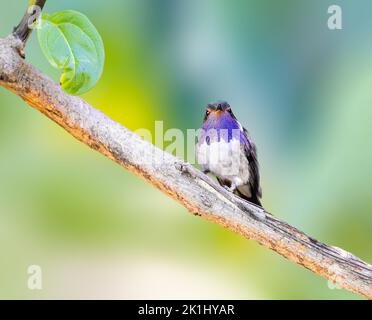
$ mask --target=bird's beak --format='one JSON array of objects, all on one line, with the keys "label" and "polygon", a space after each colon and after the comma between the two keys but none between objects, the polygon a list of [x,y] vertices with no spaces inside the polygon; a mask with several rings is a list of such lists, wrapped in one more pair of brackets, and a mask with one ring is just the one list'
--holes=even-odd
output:
[{"label": "bird's beak", "polygon": [[223,114],[225,112],[220,108],[219,109],[215,109],[217,110],[213,113],[217,116],[219,116]]}]

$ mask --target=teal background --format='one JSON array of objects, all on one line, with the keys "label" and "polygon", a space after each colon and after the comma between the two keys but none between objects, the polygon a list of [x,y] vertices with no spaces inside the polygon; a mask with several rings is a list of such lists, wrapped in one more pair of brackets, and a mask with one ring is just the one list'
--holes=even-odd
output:
[{"label": "teal background", "polygon": [[[242,124],[247,127],[258,148],[262,179],[264,206],[277,216],[322,241],[345,249],[372,263],[372,221],[372,150],[371,145],[372,123],[372,2],[367,0],[342,1],[298,0],[269,1],[265,0],[157,0],[55,1],[49,0],[44,11],[49,13],[72,8],[86,14],[99,30],[105,44],[106,64],[100,83],[83,98],[129,129],[147,128],[153,130],[155,120],[163,120],[165,128],[199,128],[206,103],[218,99],[227,99]],[[0,89],[0,298],[127,298],[287,299],[359,299],[356,295],[333,287],[323,279],[260,246],[218,226],[188,214],[183,207],[154,188],[72,138],[60,128],[4,88]],[[1,1],[0,36],[6,36],[19,21],[28,1]],[[57,80],[59,73],[48,65],[33,34],[26,48],[27,60]],[[343,30],[331,31],[327,28],[327,7],[337,3],[343,8]],[[29,290],[27,268],[34,264],[40,265],[43,272],[43,290]]]}]

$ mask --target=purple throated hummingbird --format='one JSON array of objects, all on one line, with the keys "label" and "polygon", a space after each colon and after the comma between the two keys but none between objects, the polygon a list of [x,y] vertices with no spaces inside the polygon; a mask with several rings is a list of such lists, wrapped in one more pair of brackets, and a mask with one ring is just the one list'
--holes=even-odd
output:
[{"label": "purple throated hummingbird", "polygon": [[257,157],[256,147],[250,138],[246,129],[242,126],[234,115],[229,104],[223,100],[217,102],[208,104],[206,110],[201,131],[198,136],[198,140],[196,148],[196,155],[197,161],[202,167],[204,173],[211,173],[216,176],[219,183],[224,186],[237,195],[257,205],[261,206],[260,198],[262,197],[260,182],[259,167]]}]

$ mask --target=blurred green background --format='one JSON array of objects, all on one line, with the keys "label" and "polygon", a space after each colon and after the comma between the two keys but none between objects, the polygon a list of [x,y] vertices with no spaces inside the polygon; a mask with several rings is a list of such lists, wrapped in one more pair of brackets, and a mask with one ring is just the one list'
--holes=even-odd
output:
[{"label": "blurred green background", "polygon": [[[372,124],[372,2],[368,0],[341,1],[299,0],[154,0],[58,1],[48,0],[44,12],[72,9],[80,11],[89,17],[103,37],[106,53],[106,64],[103,76],[97,87],[83,97],[106,114],[133,130],[140,128],[154,129],[154,120],[163,120],[166,128],[199,128],[207,102],[218,99],[229,101],[239,119],[249,130],[258,147],[265,207],[276,215],[322,241],[349,250],[368,262],[372,263],[372,150],[371,146]],[[356,295],[330,286],[327,281],[269,251],[218,226],[188,214],[184,208],[162,193],[74,139],[53,123],[4,88],[0,89],[0,298],[123,298],[298,299],[359,299]],[[1,1],[0,36],[6,36],[24,13],[27,1]],[[43,57],[34,34],[27,46],[26,59],[58,81],[58,73],[49,66]],[[343,31],[330,31],[327,27],[327,7],[337,3],[343,8]],[[27,267],[34,264],[41,265],[43,273],[43,290],[27,289]]]}]

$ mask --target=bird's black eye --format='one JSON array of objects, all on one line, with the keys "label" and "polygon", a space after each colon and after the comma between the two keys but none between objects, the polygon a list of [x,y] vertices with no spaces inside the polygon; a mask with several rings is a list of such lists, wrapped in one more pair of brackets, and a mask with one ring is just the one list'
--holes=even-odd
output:
[{"label": "bird's black eye", "polygon": [[207,117],[210,113],[210,110],[207,109],[205,114]]}]

